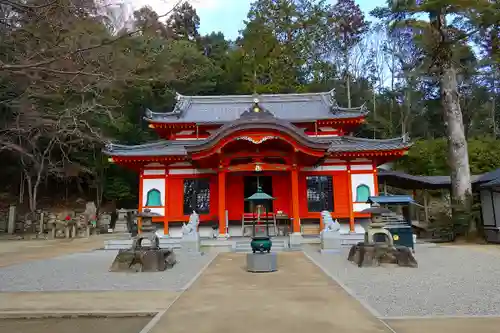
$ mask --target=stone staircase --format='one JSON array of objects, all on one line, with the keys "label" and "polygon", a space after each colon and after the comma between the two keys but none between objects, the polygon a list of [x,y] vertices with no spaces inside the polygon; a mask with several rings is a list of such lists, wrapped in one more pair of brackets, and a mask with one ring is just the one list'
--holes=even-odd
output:
[{"label": "stone staircase", "polygon": [[[225,240],[201,238],[201,246],[218,247],[223,247],[231,250],[235,252],[251,252],[250,242],[252,238],[246,237],[236,237]],[[104,249],[109,250],[129,249],[132,245],[133,240],[129,237],[121,237],[117,239],[109,239],[104,242]],[[342,241],[342,246],[349,247],[363,241],[365,235],[361,233],[346,233],[341,235]],[[289,241],[288,237],[272,237],[272,252],[286,251],[290,250]],[[160,238],[160,247],[178,249],[181,247],[180,238],[168,238]],[[303,244],[319,244],[320,240],[319,237],[306,237],[303,238]],[[144,240],[144,245],[148,245],[148,241]]]},{"label": "stone staircase", "polygon": [[[233,251],[236,252],[248,253],[252,252],[250,244],[251,240],[250,238],[245,238],[247,239],[236,240],[233,245]],[[272,238],[272,246],[271,251],[274,252],[279,252],[286,251],[289,247],[288,240],[286,239],[278,239]]]}]

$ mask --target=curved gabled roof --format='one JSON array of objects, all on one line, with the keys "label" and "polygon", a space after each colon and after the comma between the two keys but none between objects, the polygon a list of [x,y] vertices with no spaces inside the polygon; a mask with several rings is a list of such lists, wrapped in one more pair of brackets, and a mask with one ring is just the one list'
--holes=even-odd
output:
[{"label": "curved gabled roof", "polygon": [[229,136],[234,133],[247,130],[270,130],[282,133],[292,138],[301,145],[317,150],[328,150],[328,143],[318,141],[313,138],[306,135],[303,129],[300,129],[294,125],[287,121],[275,118],[275,117],[271,112],[266,109],[261,109],[258,113],[248,109],[242,113],[238,119],[221,127],[208,138],[203,143],[187,148],[188,152],[201,151],[213,147],[222,139]]},{"label": "curved gabled roof", "polygon": [[[160,157],[171,156],[189,156],[190,152],[200,151],[212,147],[217,140],[204,139],[202,140],[188,140],[170,141],[164,140],[146,144],[131,146],[115,144],[108,144],[103,152],[109,156],[126,157],[152,157],[156,156]],[[390,139],[386,140],[367,139],[345,136],[325,139],[307,138],[308,141],[302,143],[313,148],[324,148],[327,153],[357,152],[368,151],[386,151],[406,149],[412,145],[403,138]]]},{"label": "curved gabled roof", "polygon": [[351,151],[349,152],[370,151],[382,151],[403,149],[407,149],[412,145],[409,141],[407,137],[402,137],[387,139],[372,139],[346,136],[338,137],[337,136],[338,140],[330,140],[330,145],[328,149],[328,153],[342,152]]},{"label": "curved gabled roof", "polygon": [[335,90],[330,91],[318,93],[286,94],[240,95],[210,96],[189,96],[177,95],[177,102],[173,111],[165,113],[158,113],[147,110],[145,117],[146,121],[157,123],[173,123],[222,124],[234,121],[253,105],[254,99],[258,98],[260,106],[266,109],[278,119],[286,120],[292,122],[306,122],[325,119],[343,119],[364,117],[369,112],[365,106],[353,108],[341,108],[335,99]]}]

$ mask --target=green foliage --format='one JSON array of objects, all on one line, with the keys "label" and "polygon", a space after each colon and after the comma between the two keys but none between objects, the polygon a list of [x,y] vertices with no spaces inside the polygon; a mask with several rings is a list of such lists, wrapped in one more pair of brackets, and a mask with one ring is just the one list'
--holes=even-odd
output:
[{"label": "green foliage", "polygon": [[[450,175],[448,163],[447,143],[445,137],[431,140],[418,140],[409,151],[407,156],[398,161],[397,166],[400,169],[411,174],[418,175]],[[469,159],[471,174],[480,174],[500,168],[500,140],[490,137],[481,137],[468,140]]]},{"label": "green foliage", "polygon": [[[113,200],[122,201],[130,199],[137,199],[137,192],[136,187],[131,187],[132,184],[128,182],[122,177],[116,176],[117,177],[109,176],[107,183],[107,185],[104,190],[104,196],[109,200]],[[137,185],[137,183],[133,183],[133,185]]]}]

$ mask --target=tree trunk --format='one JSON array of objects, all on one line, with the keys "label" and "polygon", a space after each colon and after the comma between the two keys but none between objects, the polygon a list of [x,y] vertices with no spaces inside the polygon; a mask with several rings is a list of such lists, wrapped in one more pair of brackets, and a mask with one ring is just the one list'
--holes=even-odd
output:
[{"label": "tree trunk", "polygon": [[472,201],[472,191],[470,170],[468,152],[468,147],[465,135],[463,119],[458,90],[457,73],[453,63],[453,57],[445,13],[441,10],[429,12],[430,24],[435,30],[440,39],[440,46],[437,52],[438,66],[440,74],[440,92],[444,115],[445,129],[447,135],[448,147],[448,157],[451,174],[451,190],[452,218],[455,229],[459,234],[470,232],[474,232],[476,229],[475,222],[471,215]]},{"label": "tree trunk", "polygon": [[492,87],[493,89],[491,109],[491,114],[493,129],[493,134],[495,138],[497,137],[497,133],[496,114],[496,96],[497,92],[496,85],[498,78],[498,71],[497,66],[493,66],[493,74]]},{"label": "tree trunk", "polygon": [[458,221],[463,218],[467,218],[470,225],[470,231],[475,231],[474,221],[466,216],[470,214],[472,193],[467,141],[465,137],[463,120],[459,100],[456,71],[451,62],[442,65],[441,82],[441,98],[443,107],[449,154],[449,164],[451,172],[451,194],[453,206],[453,213],[454,221]]},{"label": "tree trunk", "polygon": [[347,92],[348,104],[348,108],[351,108],[352,103],[351,100],[351,94],[350,79],[350,75],[349,56],[348,51],[345,51],[344,58],[346,69],[345,77],[346,81]]}]

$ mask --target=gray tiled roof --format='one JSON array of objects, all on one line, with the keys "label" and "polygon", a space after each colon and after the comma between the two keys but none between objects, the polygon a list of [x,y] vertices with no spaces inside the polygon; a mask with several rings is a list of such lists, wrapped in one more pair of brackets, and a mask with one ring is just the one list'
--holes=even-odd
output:
[{"label": "gray tiled roof", "polygon": [[163,156],[182,156],[186,155],[186,151],[185,146],[190,144],[188,142],[184,142],[180,145],[179,142],[163,140],[161,141],[145,144],[129,146],[131,145],[123,145],[111,143],[107,144],[103,152],[107,155],[113,156],[130,157]]},{"label": "gray tiled roof", "polygon": [[166,113],[158,113],[148,110],[145,117],[148,121],[168,123],[184,122],[191,123],[226,123],[238,119],[242,113],[248,110],[253,106],[254,98],[258,98],[260,106],[273,114],[276,118],[296,122],[303,122],[324,119],[336,119],[351,118],[365,115],[369,112],[364,105],[356,108],[343,108],[338,106],[335,97],[335,92],[332,90],[328,92],[296,94],[267,94],[255,96],[251,95],[200,96],[189,96],[177,95],[177,102],[173,111]]},{"label": "gray tiled roof", "polygon": [[[200,140],[191,140],[169,141],[165,140],[147,144],[131,146],[112,144],[107,145],[103,153],[113,156],[131,157],[164,156],[185,156],[189,155],[189,151],[197,150],[197,147],[206,145],[210,143],[211,138]],[[343,136],[345,137],[337,137],[326,139],[309,138],[319,144],[324,145],[326,152],[334,153],[338,152],[367,151],[379,151],[408,148],[411,144],[407,142],[402,138],[384,140],[368,139]]]},{"label": "gray tiled roof", "polygon": [[398,149],[402,149],[409,148],[411,144],[406,137],[402,137],[390,139],[371,139],[354,137],[346,136],[338,137],[330,141],[330,146],[328,152],[332,153],[339,152],[372,151],[384,151]]},{"label": "gray tiled roof", "polygon": [[[402,188],[408,188],[437,189],[450,188],[451,184],[451,176],[428,176],[412,175],[401,171],[389,170],[379,170],[378,172],[379,182],[384,182],[391,186]],[[491,187],[500,185],[500,169],[496,169],[496,170],[486,173],[478,175],[471,175],[471,182],[474,187],[480,186],[481,187]]]}]

